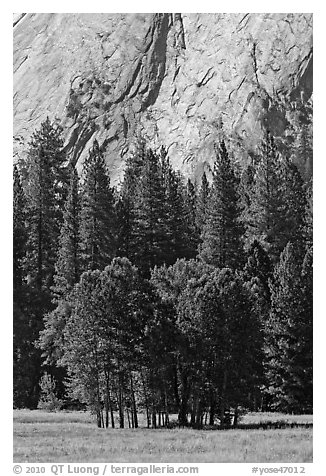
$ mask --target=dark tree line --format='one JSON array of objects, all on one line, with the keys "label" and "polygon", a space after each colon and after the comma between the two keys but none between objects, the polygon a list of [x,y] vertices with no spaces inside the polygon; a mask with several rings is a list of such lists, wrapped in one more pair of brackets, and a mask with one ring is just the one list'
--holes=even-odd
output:
[{"label": "dark tree line", "polygon": [[40,379],[46,371],[56,383],[56,392],[61,401],[87,403],[96,416],[98,427],[138,426],[138,411],[145,412],[149,427],[168,426],[171,414],[178,414],[179,425],[228,424],[228,412],[233,411],[235,425],[241,412],[249,409],[312,412],[312,222],[311,187],[304,182],[295,164],[278,153],[272,136],[268,132],[254,161],[239,172],[224,140],[216,144],[211,180],[204,174],[197,185],[173,169],[165,148],[155,153],[141,140],[134,155],[127,160],[123,181],[117,189],[111,186],[103,151],[96,140],[85,161],[80,178],[64,152],[61,129],[47,119],[32,137],[28,155],[14,170],[14,406],[36,408],[40,399]]}]

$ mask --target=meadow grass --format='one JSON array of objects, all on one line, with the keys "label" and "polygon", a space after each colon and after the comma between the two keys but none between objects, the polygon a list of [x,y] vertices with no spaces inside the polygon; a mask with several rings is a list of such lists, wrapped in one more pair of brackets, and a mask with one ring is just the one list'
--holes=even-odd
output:
[{"label": "meadow grass", "polygon": [[[126,462],[143,463],[147,462],[182,463],[186,462],[209,463],[237,462],[258,463],[269,462],[292,463],[312,462],[312,428],[293,428],[261,430],[234,430],[208,431],[188,429],[159,429],[155,430],[143,428],[135,429],[98,429],[92,417],[87,412],[66,412],[50,413],[42,411],[14,410],[14,462]],[[242,420],[249,423],[264,421],[312,422],[312,416],[296,416],[272,414],[250,414]]]}]

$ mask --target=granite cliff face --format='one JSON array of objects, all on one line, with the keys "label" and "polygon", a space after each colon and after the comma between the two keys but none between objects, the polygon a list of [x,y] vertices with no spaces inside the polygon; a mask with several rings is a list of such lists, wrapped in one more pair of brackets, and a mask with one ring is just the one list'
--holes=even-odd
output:
[{"label": "granite cliff face", "polygon": [[198,175],[213,158],[213,144],[219,133],[222,123],[232,151],[238,157],[243,157],[255,151],[265,127],[269,128],[275,136],[281,148],[289,151],[294,140],[293,118],[297,117],[304,124],[309,123],[312,101],[312,14],[194,14],[19,14],[14,20],[14,141],[16,154],[23,154],[30,135],[48,115],[50,119],[59,118],[64,127],[67,150],[77,163],[81,164],[94,138],[102,145],[112,175],[116,180],[121,176],[125,158],[132,151],[137,135],[143,135],[154,148],[163,144],[168,148],[173,164],[188,175]]}]

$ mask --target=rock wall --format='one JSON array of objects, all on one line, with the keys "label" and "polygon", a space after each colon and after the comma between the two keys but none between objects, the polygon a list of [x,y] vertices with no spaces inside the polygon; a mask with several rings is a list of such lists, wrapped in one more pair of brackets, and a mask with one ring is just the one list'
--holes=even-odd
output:
[{"label": "rock wall", "polygon": [[291,117],[300,110],[300,121],[309,122],[312,98],[312,14],[153,14],[20,14],[14,18],[14,139],[16,155],[24,154],[29,136],[48,115],[52,120],[56,117],[62,122],[66,136],[66,148],[75,162],[81,164],[94,138],[102,145],[110,171],[116,181],[121,177],[125,159],[132,150],[138,135],[144,136],[153,147],[166,146],[174,165],[188,175],[196,176],[213,161],[214,153],[213,146],[220,133],[222,125],[234,155],[242,160],[254,152],[261,138],[263,129],[268,127],[276,137],[280,147],[287,151],[294,139],[291,133]]}]

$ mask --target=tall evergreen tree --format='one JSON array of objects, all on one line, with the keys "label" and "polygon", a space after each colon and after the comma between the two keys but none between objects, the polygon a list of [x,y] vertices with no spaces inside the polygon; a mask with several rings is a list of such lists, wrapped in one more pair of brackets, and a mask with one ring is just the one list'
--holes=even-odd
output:
[{"label": "tall evergreen tree", "polygon": [[290,242],[281,254],[280,261],[275,269],[273,283],[271,289],[271,308],[269,324],[268,346],[269,390],[274,399],[274,406],[283,411],[291,411],[298,412],[311,411],[312,405],[312,321],[311,278],[312,274],[311,261],[311,255],[307,254],[302,274],[302,255]]},{"label": "tall evergreen tree", "polygon": [[203,172],[200,189],[199,190],[197,199],[196,204],[196,223],[199,234],[203,230],[206,219],[206,215],[208,207],[210,191],[210,186],[205,172]]},{"label": "tall evergreen tree", "polygon": [[298,167],[304,178],[308,180],[312,177],[313,161],[313,114],[312,103],[308,102],[291,112],[288,118],[291,125],[291,137],[294,139],[291,145],[291,158]]},{"label": "tall evergreen tree", "polygon": [[313,406],[313,251],[312,246],[307,249],[303,262],[301,271],[302,293],[302,313],[300,313],[300,319],[297,323],[296,327],[295,336],[300,345],[294,351],[294,360],[293,371],[296,381],[300,387],[297,397],[299,410],[312,412]]},{"label": "tall evergreen tree", "polygon": [[27,231],[26,253],[24,258],[23,269],[26,281],[15,298],[14,325],[14,370],[16,386],[15,393],[15,401],[17,405],[25,405],[31,407],[36,407],[39,394],[39,388],[38,381],[41,374],[41,354],[34,344],[43,326],[43,315],[52,309],[51,293],[58,242],[59,231],[62,220],[62,204],[66,191],[66,158],[63,151],[62,130],[48,119],[41,124],[40,129],[34,133],[31,139],[27,156],[21,163],[24,174],[23,183],[27,205],[26,219]]},{"label": "tall evergreen tree", "polygon": [[199,256],[206,262],[214,265],[218,267],[228,267],[235,268],[241,266],[242,258],[241,229],[239,221],[240,213],[238,191],[237,193],[238,182],[224,142],[223,140],[216,149],[216,156],[213,173],[213,179],[206,218],[206,222],[201,236],[202,242],[199,249]]},{"label": "tall evergreen tree", "polygon": [[282,221],[280,226],[278,239],[280,248],[283,249],[289,241],[304,252],[305,248],[305,215],[307,207],[307,199],[303,180],[297,166],[286,157],[282,162],[280,169],[283,193],[282,194]]},{"label": "tall evergreen tree", "polygon": [[29,189],[30,177],[30,167],[34,156],[38,155],[38,151],[41,147],[46,158],[52,176],[54,193],[56,198],[56,206],[55,208],[58,220],[62,220],[62,212],[67,193],[67,189],[69,181],[69,172],[68,161],[64,150],[63,131],[62,127],[54,121],[52,123],[48,117],[41,124],[39,129],[34,132],[29,143],[29,150],[27,158],[20,161],[23,185],[25,189]]},{"label": "tall evergreen tree", "polygon": [[164,261],[164,250],[166,246],[166,229],[164,204],[165,198],[161,169],[160,165],[159,156],[151,150],[147,150],[142,168],[136,203],[135,215],[136,215],[134,231],[135,254],[132,256],[132,260],[138,267],[145,276],[149,277],[149,270],[156,265],[161,265]]},{"label": "tall evergreen tree", "polygon": [[42,323],[41,317],[43,305],[40,301],[40,295],[25,283],[24,262],[26,251],[27,230],[26,225],[27,214],[26,205],[26,198],[21,183],[20,174],[16,165],[14,166],[13,215],[13,331],[13,374],[14,378],[13,387],[13,402],[15,407],[21,407],[36,408],[38,400],[38,381],[40,374],[40,354],[35,348],[33,344],[37,336]]},{"label": "tall evergreen tree", "polygon": [[78,175],[76,169],[72,167],[70,177],[70,184],[64,210],[64,220],[61,229],[59,240],[59,249],[55,268],[54,285],[53,287],[55,308],[44,316],[44,329],[40,332],[40,336],[38,342],[38,346],[43,352],[46,364],[51,366],[51,373],[56,372],[57,379],[62,380],[58,374],[58,370],[55,369],[62,354],[63,346],[63,334],[65,325],[71,311],[70,300],[70,294],[75,284],[79,281],[80,265],[79,232],[79,223],[80,207],[78,189]]},{"label": "tall evergreen tree", "polygon": [[253,185],[251,191],[249,209],[247,213],[246,230],[247,239],[251,244],[255,239],[259,241],[268,252],[272,258],[274,262],[278,259],[280,253],[285,245],[282,233],[283,223],[283,184],[280,167],[281,162],[272,135],[267,131],[266,135],[262,143],[260,153],[260,159],[255,172]]},{"label": "tall evergreen tree", "polygon": [[249,282],[255,283],[257,278],[261,284],[262,298],[263,298],[265,311],[269,311],[270,301],[270,281],[272,277],[273,269],[272,264],[267,253],[256,239],[252,244],[248,252],[248,258],[246,263],[244,267],[243,276],[245,281],[251,283]]},{"label": "tall evergreen tree", "polygon": [[89,270],[102,269],[111,261],[115,254],[116,248],[116,221],[115,216],[113,191],[110,187],[110,179],[105,164],[102,152],[97,141],[95,140],[84,165],[81,201],[80,226],[80,242],[82,270]]},{"label": "tall evergreen tree", "polygon": [[197,226],[196,216],[197,198],[196,190],[195,186],[189,178],[185,188],[184,196],[185,208],[186,213],[185,218],[186,231],[185,235],[186,243],[186,251],[185,258],[191,259],[196,257],[199,240],[199,230]]},{"label": "tall evergreen tree", "polygon": [[121,186],[120,195],[117,205],[118,229],[118,244],[117,255],[126,257],[133,260],[133,259],[136,254],[136,243],[137,239],[135,235],[136,227],[136,204],[139,184],[141,180],[142,168],[143,167],[146,153],[144,140],[140,139],[134,154],[127,159],[126,164],[123,181]]},{"label": "tall evergreen tree", "polygon": [[304,228],[306,245],[307,245],[307,248],[311,248],[313,244],[313,186],[312,179],[310,179],[308,183],[306,185],[306,201],[305,218],[304,222],[305,224]]},{"label": "tall evergreen tree", "polygon": [[22,285],[23,277],[23,261],[26,251],[27,230],[26,229],[26,198],[21,183],[20,174],[16,165],[15,164],[14,171],[13,208],[13,269],[14,289],[18,288]]},{"label": "tall evergreen tree", "polygon": [[62,221],[63,202],[66,195],[67,180],[66,169],[66,158],[62,150],[63,145],[61,128],[55,126],[48,119],[42,124],[40,130],[34,133],[31,140],[27,158],[25,164],[28,175],[25,188],[28,204],[28,235],[26,265],[26,270],[29,276],[29,282],[33,282],[39,290],[48,288],[52,285],[54,268],[58,246],[58,240],[59,232]]},{"label": "tall evergreen tree", "polygon": [[189,224],[189,207],[186,195],[187,191],[183,182],[183,178],[180,173],[173,170],[172,166],[167,156],[162,155],[161,150],[161,166],[162,170],[164,194],[164,212],[163,217],[165,239],[164,242],[164,262],[168,265],[173,264],[180,258],[191,255],[192,251],[190,248],[193,247],[190,236],[191,232]]},{"label": "tall evergreen tree", "polygon": [[63,223],[60,231],[59,244],[59,249],[56,263],[54,280],[55,284],[55,293],[60,297],[64,297],[67,292],[78,282],[80,271],[80,254],[79,243],[80,213],[79,181],[76,169],[73,166],[70,176],[70,182],[68,190],[68,194],[64,209],[63,218]]},{"label": "tall evergreen tree", "polygon": [[255,175],[255,166],[253,165],[254,159],[252,159],[251,163],[247,164],[242,171],[240,177],[239,190],[240,200],[241,214],[240,218],[244,231],[245,235],[244,235],[246,247],[250,246],[253,241],[247,228],[251,225],[251,202],[253,194],[253,190]]}]

